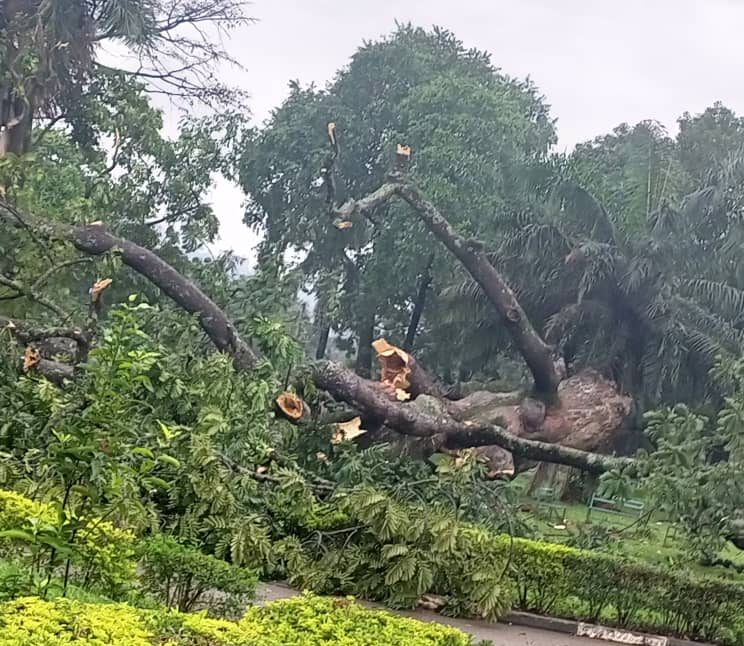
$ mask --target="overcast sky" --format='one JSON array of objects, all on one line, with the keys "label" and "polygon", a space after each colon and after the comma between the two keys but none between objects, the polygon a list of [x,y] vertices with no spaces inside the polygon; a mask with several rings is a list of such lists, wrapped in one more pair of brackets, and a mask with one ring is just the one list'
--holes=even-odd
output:
[{"label": "overcast sky", "polygon": [[[289,79],[325,84],[365,39],[374,39],[393,30],[396,20],[426,27],[437,25],[450,29],[467,45],[490,51],[494,64],[513,77],[531,77],[546,96],[558,121],[559,149],[567,149],[579,142],[607,132],[623,121],[631,123],[650,118],[661,121],[674,135],[677,117],[684,111],[699,112],[718,99],[738,112],[744,112],[744,0],[365,0],[255,0],[250,11],[258,22],[234,34],[226,46],[247,70],[224,69],[226,79],[250,92],[253,117],[260,124],[285,97]],[[249,256],[256,238],[243,226],[240,190],[220,181],[212,200],[222,223],[222,238],[218,246]]]}]

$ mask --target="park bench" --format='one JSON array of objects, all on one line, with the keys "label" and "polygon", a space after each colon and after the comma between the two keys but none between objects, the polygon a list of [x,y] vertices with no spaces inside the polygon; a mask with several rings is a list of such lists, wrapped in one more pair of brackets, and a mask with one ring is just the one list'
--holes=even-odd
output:
[{"label": "park bench", "polygon": [[643,501],[634,499],[625,499],[621,500],[612,498],[600,497],[596,491],[592,494],[588,507],[586,520],[589,521],[592,510],[596,509],[602,512],[641,517],[644,511],[645,505]]}]

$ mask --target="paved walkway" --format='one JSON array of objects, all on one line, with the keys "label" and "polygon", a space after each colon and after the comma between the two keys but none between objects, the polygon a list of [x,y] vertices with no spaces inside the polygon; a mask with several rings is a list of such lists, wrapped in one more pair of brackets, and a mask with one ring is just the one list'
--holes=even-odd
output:
[{"label": "paved walkway", "polygon": [[[541,630],[505,624],[473,620],[456,619],[442,616],[432,612],[423,610],[393,611],[400,615],[414,618],[418,620],[439,623],[455,627],[467,633],[480,640],[490,640],[497,646],[597,646],[603,642]],[[260,584],[258,592],[258,602],[267,602],[291,597],[299,594],[296,590],[280,584]],[[380,604],[364,603],[363,605],[372,608],[381,608]]]}]

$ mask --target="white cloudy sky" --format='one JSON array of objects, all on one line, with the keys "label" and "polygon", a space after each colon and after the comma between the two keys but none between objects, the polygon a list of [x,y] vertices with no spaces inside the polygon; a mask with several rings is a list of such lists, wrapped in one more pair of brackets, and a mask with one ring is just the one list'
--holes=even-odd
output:
[{"label": "white cloudy sky", "polygon": [[[289,79],[322,84],[331,78],[364,39],[373,39],[392,30],[396,20],[428,27],[438,25],[453,30],[464,43],[491,52],[494,63],[512,76],[531,76],[546,96],[558,121],[559,149],[606,132],[623,121],[632,123],[649,117],[661,121],[673,134],[677,117],[684,111],[698,112],[718,99],[739,112],[744,112],[744,38],[744,0],[398,0],[255,0],[250,11],[258,22],[235,33],[226,46],[247,70],[224,69],[225,77],[250,92],[253,118],[261,123],[286,95]],[[221,248],[231,248],[248,257],[256,239],[241,223],[241,194],[236,188],[220,182],[212,198],[222,223]]]}]

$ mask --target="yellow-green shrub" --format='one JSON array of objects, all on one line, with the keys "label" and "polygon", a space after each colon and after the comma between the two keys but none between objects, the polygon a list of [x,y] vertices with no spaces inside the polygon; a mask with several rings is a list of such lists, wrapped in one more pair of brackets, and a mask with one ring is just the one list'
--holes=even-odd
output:
[{"label": "yellow-green shrub", "polygon": [[[27,525],[35,520],[44,524],[52,524],[56,522],[56,513],[52,506],[48,504],[34,501],[16,492],[4,490],[0,490],[0,531],[10,530]],[[6,546],[11,544],[11,539],[0,539],[0,546]]]},{"label": "yellow-green shrub", "polygon": [[0,646],[60,646],[70,644],[90,645],[109,644],[113,646],[152,646],[152,634],[144,621],[141,612],[123,604],[112,605],[104,604],[84,604],[64,599],[51,602],[32,597],[18,599],[0,605]]},{"label": "yellow-green shrub", "polygon": [[[96,518],[77,520],[79,528],[66,546],[70,548],[70,560],[75,569],[75,575],[81,585],[97,585],[112,594],[134,578],[136,563],[134,551],[134,536],[131,532],[117,528],[112,523]],[[30,500],[17,492],[0,490],[0,549],[3,554],[12,556],[26,554],[30,546],[46,537],[51,545],[64,543],[66,536],[62,526],[65,522],[52,504]]]},{"label": "yellow-green shrub", "polygon": [[305,595],[299,598],[276,602],[260,608],[250,608],[240,623],[211,619],[202,614],[194,615],[174,612],[139,610],[123,604],[85,604],[64,599],[51,602],[33,598],[22,598],[0,605],[0,646],[59,646],[73,643],[82,646],[108,644],[112,646],[151,646],[155,643],[173,646],[352,646],[468,646],[473,643],[468,636],[453,628],[395,616],[386,612],[366,610],[349,600],[324,598]]}]

